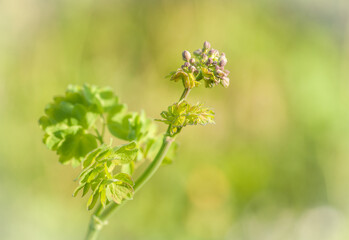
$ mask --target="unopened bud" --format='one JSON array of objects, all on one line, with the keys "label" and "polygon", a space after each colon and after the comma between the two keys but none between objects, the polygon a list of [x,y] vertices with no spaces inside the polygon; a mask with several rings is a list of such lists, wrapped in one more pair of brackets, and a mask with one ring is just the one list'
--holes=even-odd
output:
[{"label": "unopened bud", "polygon": [[230,79],[227,77],[223,77],[221,81],[221,83],[223,86],[223,87],[227,88],[228,87],[230,83]]},{"label": "unopened bud", "polygon": [[201,55],[202,51],[201,49],[198,49],[192,53],[196,54],[194,55]]},{"label": "unopened bud", "polygon": [[208,58],[209,57],[205,54],[202,55],[202,59],[205,63],[206,62]]},{"label": "unopened bud", "polygon": [[191,53],[190,55],[189,51],[183,51],[182,56],[184,61],[189,61],[190,57],[191,59]]},{"label": "unopened bud", "polygon": [[221,76],[225,76],[225,74],[222,70],[218,69],[219,70],[216,70],[217,75]]},{"label": "unopened bud", "polygon": [[220,60],[219,64],[222,68],[223,67],[227,64],[227,59],[225,57],[221,57]]},{"label": "unopened bud", "polygon": [[195,59],[193,58],[192,57],[189,61],[189,63],[193,65],[194,63],[195,65]]},{"label": "unopened bud", "polygon": [[226,76],[228,76],[230,72],[229,70],[224,70]]},{"label": "unopened bud", "polygon": [[184,65],[184,67],[189,67],[190,66],[189,62],[185,62]]},{"label": "unopened bud", "polygon": [[218,50],[214,49],[212,49],[207,53],[211,56],[214,56],[218,54]]},{"label": "unopened bud", "polygon": [[205,64],[210,65],[213,63],[213,59],[212,58],[208,58],[207,63]]},{"label": "unopened bud", "polygon": [[211,44],[207,41],[205,41],[203,45],[203,47],[205,50],[210,48],[211,46]]},{"label": "unopened bud", "polygon": [[191,72],[193,72],[197,69],[193,66],[189,66],[188,70]]},{"label": "unopened bud", "polygon": [[218,65],[216,65],[215,68],[216,71],[220,70],[224,70]]}]

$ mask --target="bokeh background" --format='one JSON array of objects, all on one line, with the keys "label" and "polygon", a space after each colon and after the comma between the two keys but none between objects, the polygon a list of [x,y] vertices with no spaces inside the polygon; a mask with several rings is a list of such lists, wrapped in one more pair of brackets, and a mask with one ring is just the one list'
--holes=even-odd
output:
[{"label": "bokeh background", "polygon": [[202,101],[216,110],[216,125],[186,128],[178,138],[180,150],[174,163],[161,169],[136,196],[113,216],[100,239],[159,240],[349,240],[349,45],[349,14],[347,0],[222,1],[218,0],[176,1],[155,0],[137,1],[1,0],[0,5],[0,223],[0,238],[5,240],[30,239],[40,240],[83,239],[90,215],[85,206],[87,199],[72,198],[71,194],[76,185],[73,180],[80,170],[58,164],[58,157],[41,143],[42,134],[37,122],[46,104],[56,95],[62,94],[69,83],[105,85],[111,86],[130,110],[137,111],[144,109],[151,118],[158,118],[160,112],[180,97],[182,86],[169,81],[163,77],[182,64],[181,52],[186,49],[191,51],[201,47],[204,40],[210,41],[213,47],[225,52],[229,61],[226,68],[231,70],[231,85],[227,90],[220,87],[212,89],[198,88],[190,96],[191,102]]}]

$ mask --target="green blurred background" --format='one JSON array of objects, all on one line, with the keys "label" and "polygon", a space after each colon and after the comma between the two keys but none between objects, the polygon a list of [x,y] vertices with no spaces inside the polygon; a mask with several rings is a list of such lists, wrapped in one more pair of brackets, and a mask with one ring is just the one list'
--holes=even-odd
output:
[{"label": "green blurred background", "polygon": [[343,240],[349,239],[349,80],[349,12],[346,0],[223,1],[171,1],[159,0],[135,1],[1,0],[0,5],[0,234],[0,239],[51,239],[82,239],[85,234],[90,214],[85,207],[87,199],[72,198],[71,194],[76,185],[73,181],[80,170],[60,165],[57,156],[41,144],[42,133],[37,122],[45,106],[55,95],[63,93],[69,83],[81,84],[85,82],[114,88],[122,102],[128,103],[130,110],[137,111],[144,109],[151,118],[158,118],[160,112],[180,97],[182,86],[169,81],[163,77],[182,64],[181,52],[186,49],[191,51],[201,47],[204,40],[209,40],[214,48],[224,51],[228,58],[227,69],[231,70],[231,84],[229,88],[197,89],[190,95],[190,101],[203,101],[216,110],[216,125],[186,128],[178,138],[180,150],[174,163],[161,169],[136,196],[113,216],[101,235],[101,239],[152,240]]}]

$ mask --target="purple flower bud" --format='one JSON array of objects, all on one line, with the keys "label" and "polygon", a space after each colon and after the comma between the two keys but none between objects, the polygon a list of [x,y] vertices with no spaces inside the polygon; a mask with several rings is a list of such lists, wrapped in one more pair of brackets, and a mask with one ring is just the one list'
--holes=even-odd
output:
[{"label": "purple flower bud", "polygon": [[205,54],[202,55],[202,59],[205,63],[206,62],[208,58],[209,57]]},{"label": "purple flower bud", "polygon": [[229,70],[224,70],[226,76],[228,76],[230,72]]},{"label": "purple flower bud", "polygon": [[221,57],[225,57],[225,53],[223,51],[221,54]]},{"label": "purple flower bud", "polygon": [[219,64],[222,68],[223,67],[227,64],[227,60],[224,56],[220,58],[220,60]]},{"label": "purple flower bud", "polygon": [[218,50],[214,49],[211,49],[208,53],[210,56],[215,57],[217,54],[218,56]]},{"label": "purple flower bud", "polygon": [[223,86],[223,87],[227,88],[228,87],[230,83],[230,79],[227,77],[223,77],[221,81],[221,83]]},{"label": "purple flower bud", "polygon": [[211,46],[211,44],[207,41],[205,41],[203,45],[203,49],[205,49],[205,50],[210,48]]},{"label": "purple flower bud", "polygon": [[187,51],[183,51],[182,56],[184,61],[189,61],[190,57],[191,59],[191,54]]},{"label": "purple flower bud", "polygon": [[217,65],[217,61],[213,61],[213,65]]},{"label": "purple flower bud", "polygon": [[190,64],[194,65],[195,63],[195,59],[193,58],[192,57],[189,61]]},{"label": "purple flower bud", "polygon": [[189,66],[188,70],[191,72],[193,72],[197,69],[193,66]]},{"label": "purple flower bud", "polygon": [[225,74],[222,70],[218,69],[219,70],[216,70],[217,75],[221,76],[225,76]]},{"label": "purple flower bud", "polygon": [[196,54],[194,55],[201,55],[202,51],[201,49],[198,49],[192,53]]},{"label": "purple flower bud", "polygon": [[205,64],[210,65],[213,63],[213,59],[212,58],[208,58],[207,63]]},{"label": "purple flower bud", "polygon": [[189,67],[190,66],[189,62],[185,62],[184,65],[184,67]]}]

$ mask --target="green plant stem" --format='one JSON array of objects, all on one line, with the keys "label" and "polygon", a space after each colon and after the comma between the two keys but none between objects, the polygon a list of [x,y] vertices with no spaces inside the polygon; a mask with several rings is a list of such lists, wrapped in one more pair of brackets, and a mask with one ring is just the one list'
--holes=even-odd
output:
[{"label": "green plant stem", "polygon": [[97,136],[96,137],[98,141],[99,139],[100,144],[103,144],[104,143],[103,138],[99,132],[97,128],[95,128],[95,131]]},{"label": "green plant stem", "polygon": [[102,129],[101,137],[103,141],[104,138],[105,130],[106,126],[106,122],[105,118],[103,114],[101,114],[102,126],[103,124]]},{"label": "green plant stem", "polygon": [[191,89],[187,88],[185,88],[178,102],[178,104],[185,100],[189,93],[190,93]]},{"label": "green plant stem", "polygon": [[[171,145],[175,139],[169,136],[169,131],[170,127],[169,127],[163,138],[163,142],[161,147],[154,159],[151,163],[138,179],[136,180],[134,188],[135,192],[137,192],[154,174],[158,169],[167,153]],[[86,240],[96,240],[98,236],[100,231],[106,223],[106,221],[110,214],[123,205],[128,201],[124,201],[120,204],[110,203],[104,210],[100,204],[98,207],[91,217],[91,218],[86,238]],[[185,100],[189,93],[191,89],[185,89],[178,102]]]}]

